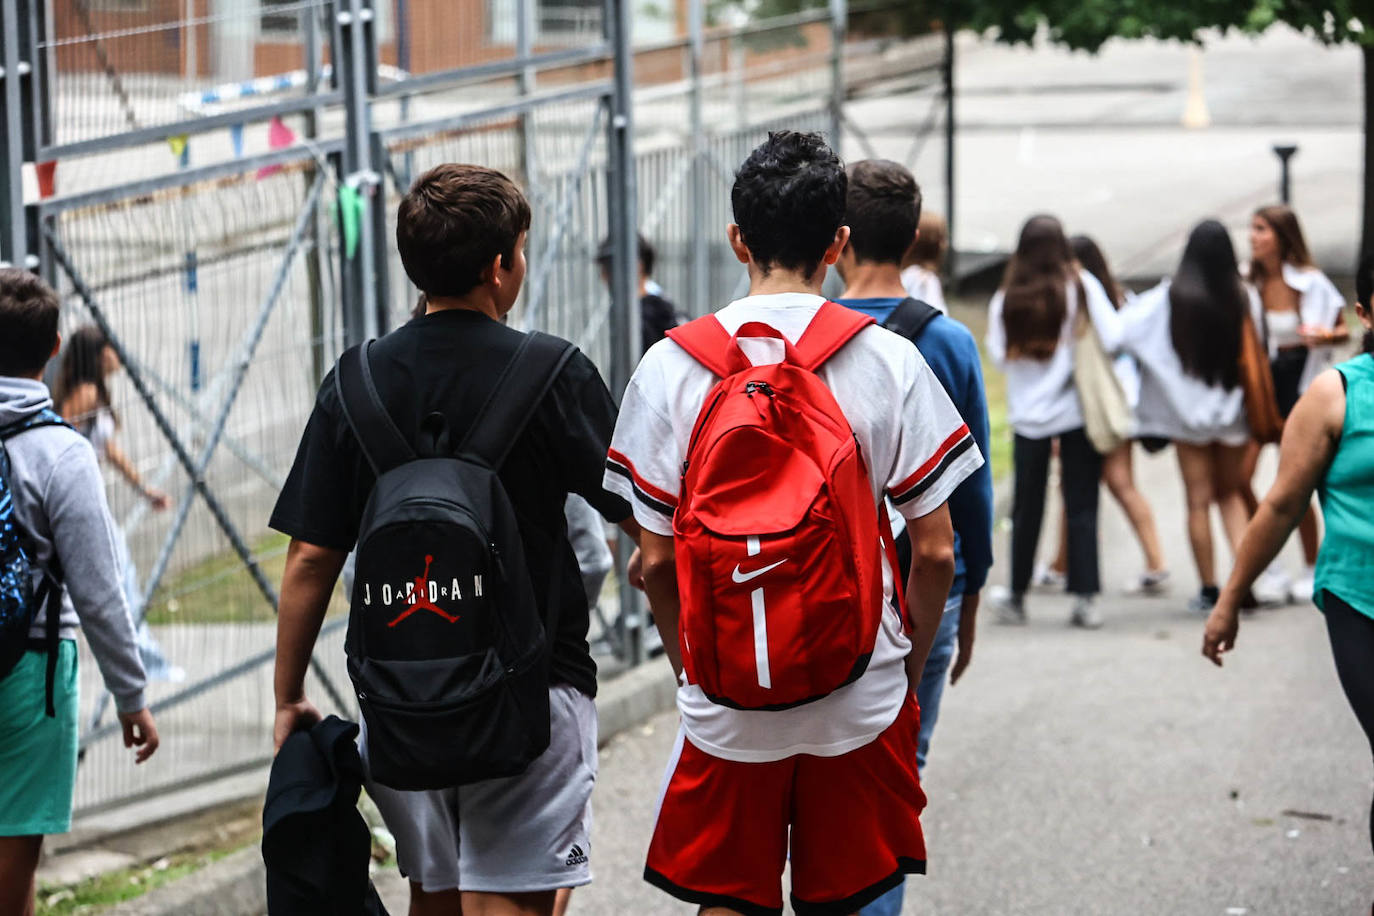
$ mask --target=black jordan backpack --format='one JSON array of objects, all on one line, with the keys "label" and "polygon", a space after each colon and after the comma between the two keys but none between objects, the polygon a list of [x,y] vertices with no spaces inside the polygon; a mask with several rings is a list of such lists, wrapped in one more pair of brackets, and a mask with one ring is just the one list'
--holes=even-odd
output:
[{"label": "black jordan backpack", "polygon": [[[334,376],[345,415],[378,479],[362,513],[345,650],[348,668],[367,729],[367,759],[371,777],[380,784],[403,790],[441,789],[520,773],[549,746],[549,665],[557,618],[559,569],[552,570],[544,618],[539,613],[514,510],[498,474],[507,453],[573,351],[572,344],[546,334],[527,334],[463,441],[452,450],[442,414],[432,414],[422,423],[419,450],[399,432],[378,395],[367,360],[368,343],[343,353]],[[563,553],[554,551],[555,568]]]}]

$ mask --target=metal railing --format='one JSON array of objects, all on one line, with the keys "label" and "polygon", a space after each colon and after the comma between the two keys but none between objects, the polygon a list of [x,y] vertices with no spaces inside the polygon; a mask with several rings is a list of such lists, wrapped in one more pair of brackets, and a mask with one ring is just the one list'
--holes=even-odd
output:
[{"label": "metal railing", "polygon": [[[286,542],[266,526],[323,376],[343,346],[384,332],[405,320],[416,299],[393,249],[395,203],[417,175],[439,162],[468,160],[503,170],[524,186],[533,210],[527,282],[512,321],[566,336],[586,352],[618,393],[639,357],[636,230],[660,251],[655,278],[685,313],[700,315],[740,293],[744,274],[723,241],[733,169],[770,128],[840,130],[846,4],[732,28],[706,25],[704,0],[682,0],[688,28],[676,38],[631,47],[630,22],[650,8],[637,0],[550,4],[537,0],[462,0],[464,13],[484,20],[468,29],[445,28],[454,0],[289,0],[206,14],[204,3],[111,5],[82,0],[0,0],[0,258],[41,272],[62,294],[64,335],[91,322],[105,331],[125,369],[112,385],[118,440],[146,482],[171,494],[172,508],[159,513],[112,476],[109,501],[130,546],[130,603],[173,669],[149,688],[165,750],[137,770],[123,758],[91,659],[83,655],[83,763],[78,776],[77,813],[91,812],[260,766],[270,753],[275,602]],[[643,657],[638,594],[622,583],[608,589],[592,635],[620,667]],[[313,663],[309,692],[323,707],[353,713],[341,648],[344,601],[337,594]],[[916,41],[899,72],[929,69],[927,42]],[[852,60],[855,71],[886,77],[894,65]],[[613,253],[607,284],[595,256],[607,239]]]}]

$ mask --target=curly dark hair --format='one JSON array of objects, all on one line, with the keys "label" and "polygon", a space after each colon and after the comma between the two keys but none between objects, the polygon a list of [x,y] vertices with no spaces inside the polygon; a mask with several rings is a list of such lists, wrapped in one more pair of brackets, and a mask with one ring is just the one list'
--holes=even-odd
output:
[{"label": "curly dark hair", "polygon": [[766,274],[775,267],[814,276],[844,219],[848,180],[841,160],[817,132],[771,131],[767,140],[755,149],[737,171],[731,197],[735,221],[756,265]]}]

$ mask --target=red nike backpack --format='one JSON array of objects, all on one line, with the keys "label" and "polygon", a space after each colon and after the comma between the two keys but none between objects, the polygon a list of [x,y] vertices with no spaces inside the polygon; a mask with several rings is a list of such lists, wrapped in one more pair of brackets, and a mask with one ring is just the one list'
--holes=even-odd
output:
[{"label": "red nike backpack", "polygon": [[[783,709],[814,701],[859,678],[869,665],[883,613],[882,552],[891,542],[880,519],[858,441],[831,391],[815,373],[820,365],[874,320],[827,301],[794,347],[777,330],[758,322],[744,324],[733,339],[713,315],[670,330],[668,336],[721,379],[708,395],[688,445],[680,501],[674,517],[675,553],[681,601],[679,635],[686,676],[717,704],[743,709]],[[786,353],[781,364],[753,366],[737,344],[740,337],[782,338]]]}]

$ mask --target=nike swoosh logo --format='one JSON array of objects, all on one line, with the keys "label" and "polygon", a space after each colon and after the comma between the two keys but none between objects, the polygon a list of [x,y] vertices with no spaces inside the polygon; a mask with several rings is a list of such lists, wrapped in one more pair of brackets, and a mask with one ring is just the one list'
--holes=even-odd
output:
[{"label": "nike swoosh logo", "polygon": [[742,572],[738,564],[732,572],[732,578],[735,583],[746,583],[756,578],[781,565],[788,561],[785,559],[753,571],[746,573]]}]

